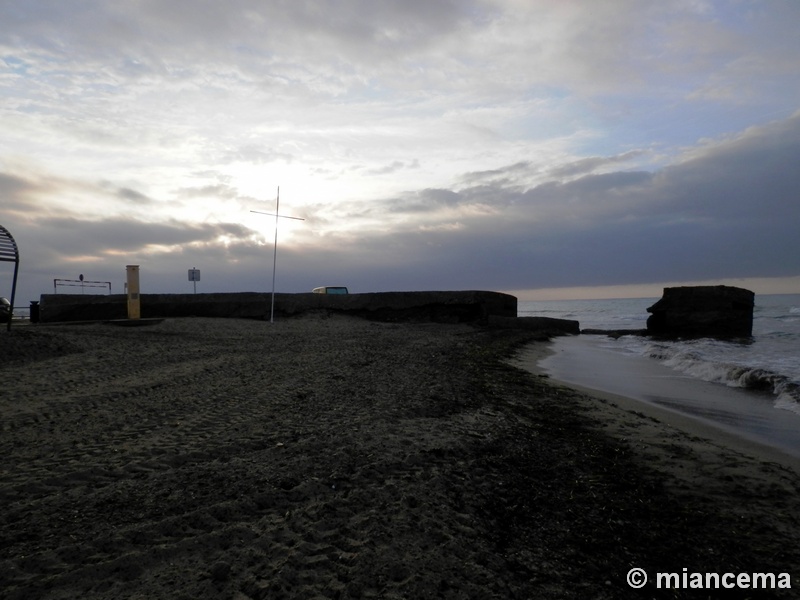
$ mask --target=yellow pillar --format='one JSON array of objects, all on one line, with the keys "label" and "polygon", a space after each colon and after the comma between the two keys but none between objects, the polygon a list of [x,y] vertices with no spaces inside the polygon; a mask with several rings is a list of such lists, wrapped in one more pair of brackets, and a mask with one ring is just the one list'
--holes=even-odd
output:
[{"label": "yellow pillar", "polygon": [[128,319],[140,319],[140,299],[139,276],[139,265],[126,265],[127,279],[127,297]]}]

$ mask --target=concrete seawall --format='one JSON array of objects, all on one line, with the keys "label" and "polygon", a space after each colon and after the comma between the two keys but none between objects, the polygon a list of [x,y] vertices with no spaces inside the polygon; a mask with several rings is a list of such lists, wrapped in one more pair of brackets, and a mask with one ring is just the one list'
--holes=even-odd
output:
[{"label": "concrete seawall", "polygon": [[[502,293],[487,291],[427,291],[423,292],[384,292],[342,295],[330,295],[307,293],[275,295],[275,318],[285,318],[311,311],[332,311],[382,321],[476,322],[488,320],[488,316],[517,317],[517,297]],[[192,316],[270,319],[271,293],[244,292],[239,293],[173,294],[144,294],[140,296],[142,318],[188,317]],[[40,298],[40,321],[47,322],[109,320],[127,318],[127,295],[67,295],[45,294]]]},{"label": "concrete seawall", "polygon": [[499,328],[505,328],[524,329],[536,331],[551,335],[577,335],[581,333],[580,328],[579,321],[544,317],[520,317],[514,318],[497,315],[490,315],[488,319],[488,325]]}]

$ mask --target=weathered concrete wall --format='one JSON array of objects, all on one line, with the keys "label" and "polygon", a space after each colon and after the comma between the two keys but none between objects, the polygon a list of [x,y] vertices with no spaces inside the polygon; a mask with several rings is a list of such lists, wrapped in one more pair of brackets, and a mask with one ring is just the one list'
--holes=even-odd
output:
[{"label": "weathered concrete wall", "polygon": [[488,321],[489,325],[495,327],[533,330],[552,335],[569,334],[576,335],[580,333],[580,328],[579,321],[574,320],[560,319],[545,317],[520,317],[514,318],[510,317],[490,315]]},{"label": "weathered concrete wall", "polygon": [[[314,310],[326,310],[345,313],[376,320],[393,321],[475,322],[487,319],[489,315],[515,317],[517,312],[517,298],[511,295],[488,291],[433,291],[429,292],[386,292],[340,295],[307,294],[275,294],[275,318],[284,318]],[[242,293],[197,294],[144,294],[140,296],[142,318],[185,317],[192,316],[269,319],[272,294],[246,292]],[[127,297],[123,295],[63,295],[47,294],[40,297],[40,317],[42,322],[109,320],[127,318]]]},{"label": "weathered concrete wall", "polygon": [[754,292],[745,289],[728,286],[690,286],[665,288],[662,298],[646,310],[651,314],[647,321],[647,332],[652,335],[675,337],[747,337],[752,335],[754,300]]}]

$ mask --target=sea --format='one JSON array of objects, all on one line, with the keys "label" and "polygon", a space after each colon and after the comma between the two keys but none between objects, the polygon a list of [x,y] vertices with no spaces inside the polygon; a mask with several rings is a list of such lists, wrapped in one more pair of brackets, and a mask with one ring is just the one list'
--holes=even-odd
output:
[{"label": "sea", "polygon": [[[627,334],[616,339],[602,335],[586,335],[558,338],[554,342],[554,354],[540,362],[541,369],[555,378],[587,387],[650,401],[708,421],[756,440],[800,455],[800,294],[756,295],[752,337],[747,339],[719,340],[708,338],[668,341]],[[543,301],[518,301],[518,317],[536,316],[578,320],[581,329],[646,329],[647,311],[659,298],[623,299]],[[667,389],[663,384],[695,385],[685,392],[648,397],[634,386],[630,374],[646,371],[650,380],[642,387]],[[586,355],[601,359],[605,367],[592,374]]]}]

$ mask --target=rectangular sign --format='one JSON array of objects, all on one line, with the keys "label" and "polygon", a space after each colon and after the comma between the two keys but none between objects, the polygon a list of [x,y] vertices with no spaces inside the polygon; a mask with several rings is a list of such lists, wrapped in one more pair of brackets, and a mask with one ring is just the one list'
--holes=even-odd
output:
[{"label": "rectangular sign", "polygon": [[200,270],[195,269],[192,269],[188,270],[188,280],[196,282],[196,281],[200,281]]}]

